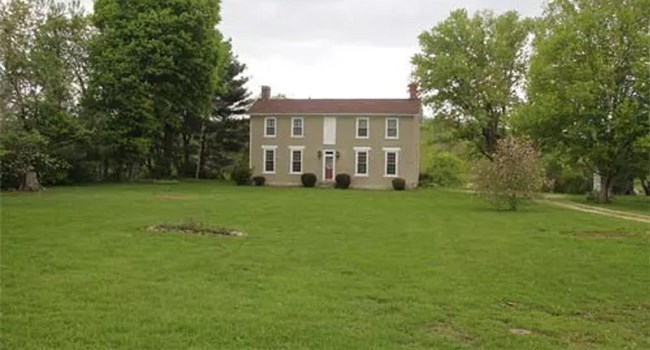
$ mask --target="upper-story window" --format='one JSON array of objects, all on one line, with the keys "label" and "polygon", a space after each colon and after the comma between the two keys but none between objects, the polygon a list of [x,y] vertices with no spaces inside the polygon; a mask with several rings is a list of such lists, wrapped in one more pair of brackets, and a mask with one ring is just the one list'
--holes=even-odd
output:
[{"label": "upper-story window", "polygon": [[291,136],[297,138],[303,137],[304,135],[304,118],[300,117],[293,117],[292,120],[292,127]]},{"label": "upper-story window", "polygon": [[365,139],[369,138],[369,118],[357,118],[356,121],[356,138]]},{"label": "upper-story window", "polygon": [[398,139],[399,137],[399,119],[397,118],[386,118],[386,129],[385,138],[388,139]]},{"label": "upper-story window", "polygon": [[268,117],[264,119],[265,123],[264,136],[267,137],[275,137],[276,135],[277,123],[277,119],[274,117]]}]

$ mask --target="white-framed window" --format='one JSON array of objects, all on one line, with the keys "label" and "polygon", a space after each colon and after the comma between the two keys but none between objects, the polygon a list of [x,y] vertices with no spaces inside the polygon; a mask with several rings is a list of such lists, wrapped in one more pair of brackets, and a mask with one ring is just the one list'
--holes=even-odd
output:
[{"label": "white-framed window", "polygon": [[369,138],[369,118],[356,118],[356,138],[361,139],[365,139]]},{"label": "white-framed window", "polygon": [[266,117],[264,120],[264,137],[274,137],[276,136],[277,126],[277,119],[274,117]]},{"label": "white-framed window", "polygon": [[292,126],[291,133],[291,137],[296,138],[302,138],[304,135],[304,118],[300,117],[293,117],[291,120]]},{"label": "white-framed window", "polygon": [[323,117],[323,145],[336,145],[336,117]]},{"label": "white-framed window", "polygon": [[263,153],[262,162],[263,160],[262,168],[264,174],[275,174],[276,162],[276,154],[277,146],[262,146]]},{"label": "white-framed window", "polygon": [[384,149],[383,147],[384,153],[385,166],[384,168],[385,172],[384,177],[397,177],[399,170],[399,156],[400,148],[386,147]]},{"label": "white-framed window", "polygon": [[303,174],[303,160],[304,146],[289,146],[290,165],[289,174]]},{"label": "white-framed window", "polygon": [[355,155],[355,176],[360,177],[367,177],[369,173],[369,159],[370,147],[354,147]]},{"label": "white-framed window", "polygon": [[388,139],[399,139],[399,119],[397,118],[391,117],[386,119],[385,134],[385,138]]}]

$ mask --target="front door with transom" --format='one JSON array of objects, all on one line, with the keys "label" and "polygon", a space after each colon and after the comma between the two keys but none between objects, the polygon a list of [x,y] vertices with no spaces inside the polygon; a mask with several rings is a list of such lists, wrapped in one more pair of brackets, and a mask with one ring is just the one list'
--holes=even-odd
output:
[{"label": "front door with transom", "polygon": [[333,181],[335,172],[335,151],[331,150],[324,151],[323,164],[323,177],[324,181]]}]

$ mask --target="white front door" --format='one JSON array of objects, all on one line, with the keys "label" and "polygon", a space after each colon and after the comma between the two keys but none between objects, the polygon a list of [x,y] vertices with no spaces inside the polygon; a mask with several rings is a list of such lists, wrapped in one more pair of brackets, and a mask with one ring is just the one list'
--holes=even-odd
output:
[{"label": "white front door", "polygon": [[333,181],[335,173],[335,151],[331,150],[325,150],[323,158],[323,177],[324,181]]}]

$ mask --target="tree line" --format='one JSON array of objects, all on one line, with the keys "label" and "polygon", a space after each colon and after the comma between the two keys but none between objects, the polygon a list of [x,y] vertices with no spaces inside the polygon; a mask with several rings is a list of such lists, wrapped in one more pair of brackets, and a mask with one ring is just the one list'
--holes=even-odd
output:
[{"label": "tree line", "polygon": [[224,38],[216,26],[220,21],[219,0],[96,0],[92,16],[85,13],[77,0],[66,4],[50,0],[12,0],[0,3],[0,84],[2,133],[0,137],[1,187],[37,191],[42,185],[96,181],[121,181],[145,178],[162,179],[178,177],[221,178],[247,147],[247,120],[240,118],[252,100],[246,88],[245,66],[233,53],[230,41]]},{"label": "tree line", "polygon": [[413,57],[414,75],[421,89],[424,103],[431,106],[439,123],[450,126],[456,138],[466,142],[474,155],[492,161],[500,140],[513,136],[530,139],[543,154],[548,166],[581,171],[599,176],[601,181],[597,199],[606,202],[615,186],[629,186],[635,179],[643,186],[646,195],[650,195],[650,20],[650,2],[646,0],[551,0],[545,6],[543,15],[539,18],[523,18],[513,11],[500,14],[484,11],[470,15],[464,10],[453,11],[447,19],[419,35],[420,52]]}]

